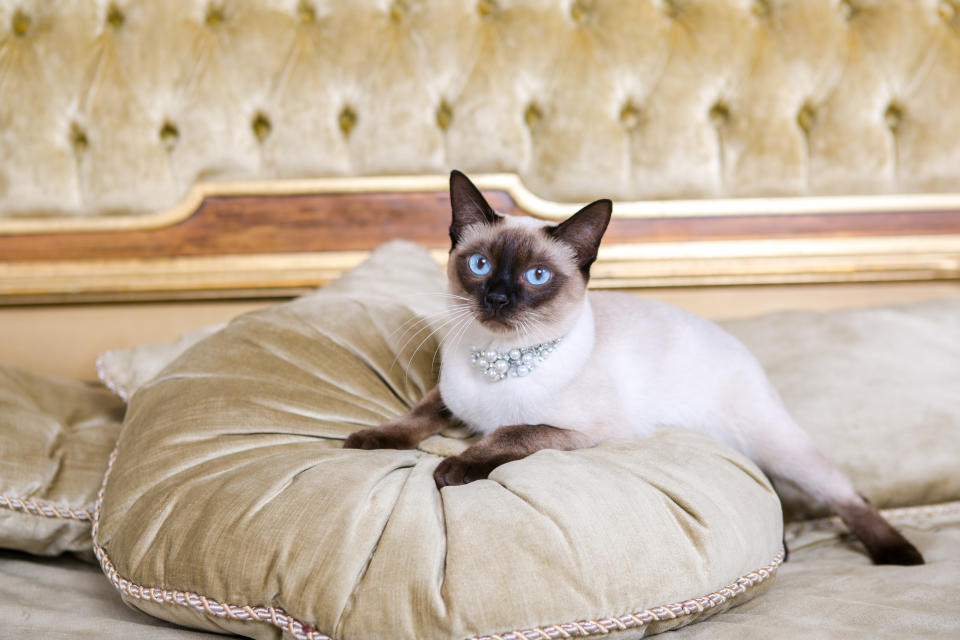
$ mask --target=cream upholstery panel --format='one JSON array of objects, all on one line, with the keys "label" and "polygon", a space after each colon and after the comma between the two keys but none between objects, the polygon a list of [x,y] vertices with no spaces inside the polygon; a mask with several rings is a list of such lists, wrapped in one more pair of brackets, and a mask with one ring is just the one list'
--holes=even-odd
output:
[{"label": "cream upholstery panel", "polygon": [[602,195],[625,199],[960,191],[960,4],[955,0],[508,0],[256,0],[96,1],[0,0],[0,215],[90,215],[149,211],[171,206],[195,181],[436,172],[455,167],[471,172],[516,171],[537,194],[554,200],[582,200]]}]

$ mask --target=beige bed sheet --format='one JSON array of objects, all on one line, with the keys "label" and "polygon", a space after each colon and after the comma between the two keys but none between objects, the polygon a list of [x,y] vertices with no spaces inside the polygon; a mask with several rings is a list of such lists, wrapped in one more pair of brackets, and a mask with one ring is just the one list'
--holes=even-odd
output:
[{"label": "beige bed sheet", "polygon": [[[929,563],[918,567],[874,567],[854,543],[816,533],[801,536],[771,590],[756,599],[709,620],[662,636],[676,640],[814,639],[887,638],[957,639],[960,635],[960,522],[955,519],[948,524],[903,527],[907,534],[923,552]],[[217,637],[212,634],[178,628],[127,608],[97,568],[69,557],[43,559],[15,552],[0,551],[0,638],[32,638],[185,640]]]}]

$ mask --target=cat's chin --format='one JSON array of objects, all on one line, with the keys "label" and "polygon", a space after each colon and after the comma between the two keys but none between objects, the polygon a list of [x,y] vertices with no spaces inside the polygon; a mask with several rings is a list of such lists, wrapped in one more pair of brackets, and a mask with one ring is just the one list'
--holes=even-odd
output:
[{"label": "cat's chin", "polygon": [[517,325],[506,319],[496,317],[480,318],[479,321],[481,326],[489,332],[499,335],[506,335],[515,334],[517,329]]}]

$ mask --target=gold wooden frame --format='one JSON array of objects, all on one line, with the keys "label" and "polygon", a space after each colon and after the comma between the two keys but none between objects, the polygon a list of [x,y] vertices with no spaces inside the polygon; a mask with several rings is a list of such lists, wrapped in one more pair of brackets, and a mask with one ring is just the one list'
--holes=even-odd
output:
[{"label": "gold wooden frame", "polygon": [[[960,279],[960,234],[867,235],[849,237],[803,238],[696,239],[689,241],[603,245],[593,272],[592,286],[609,288],[929,280]],[[291,295],[330,280],[361,261],[368,251],[328,251],[299,253],[81,260],[0,261],[0,304],[128,299],[169,299],[218,296],[241,297]],[[89,218],[9,219],[0,221],[0,236],[150,230],[172,226],[192,216],[206,199],[219,196],[270,196],[303,194],[444,191],[448,187],[446,175],[333,178],[196,184],[181,202],[167,210],[140,215]],[[914,195],[768,198],[626,202],[615,203],[615,218],[668,218],[807,214],[821,217],[846,213],[960,211],[960,194],[922,194]],[[525,212],[547,219],[560,219],[574,212],[579,205],[546,201],[531,193],[514,174],[491,174],[473,177],[479,188],[503,191]],[[445,258],[445,251],[433,251],[439,262]]]}]

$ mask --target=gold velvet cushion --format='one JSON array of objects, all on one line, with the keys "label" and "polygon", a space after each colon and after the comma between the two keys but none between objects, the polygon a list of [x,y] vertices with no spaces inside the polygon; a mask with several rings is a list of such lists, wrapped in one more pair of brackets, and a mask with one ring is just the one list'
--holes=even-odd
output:
[{"label": "gold velvet cushion", "polygon": [[0,366],[0,547],[52,556],[67,551],[90,553],[90,524],[98,487],[107,465],[108,456],[116,441],[124,411],[123,404],[104,389],[90,387],[81,383],[49,379],[12,368]]},{"label": "gold velvet cushion", "polygon": [[[794,418],[810,433],[819,446],[853,478],[859,490],[880,507],[902,507],[960,500],[960,401],[960,298],[890,307],[823,312],[790,311],[728,322],[723,325],[757,354]],[[826,509],[788,486],[777,486],[788,518],[797,520],[826,514]]]},{"label": "gold velvet cushion", "polygon": [[464,433],[455,431],[429,439],[419,451],[341,449],[346,435],[402,413],[434,384],[436,341],[417,331],[420,318],[443,307],[441,272],[423,250],[395,244],[379,251],[369,263],[316,295],[240,317],[186,351],[133,395],[106,482],[94,535],[97,557],[127,602],[147,612],[185,625],[265,637],[285,631],[302,638],[459,638],[524,631],[547,638],[567,634],[612,632],[631,637],[688,623],[743,600],[769,585],[778,564],[782,529],[779,502],[761,473],[744,457],[701,436],[681,430],[666,430],[645,441],[613,441],[579,452],[544,451],[495,470],[489,480],[438,491],[431,475],[440,458],[432,452],[456,452],[467,446]]}]

